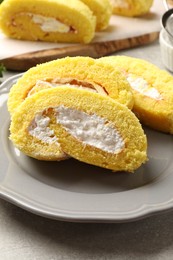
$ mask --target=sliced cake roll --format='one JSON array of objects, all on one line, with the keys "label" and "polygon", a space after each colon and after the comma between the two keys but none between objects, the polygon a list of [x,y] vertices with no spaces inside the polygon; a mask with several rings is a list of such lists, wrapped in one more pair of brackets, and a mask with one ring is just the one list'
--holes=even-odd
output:
[{"label": "sliced cake roll", "polygon": [[101,0],[103,1],[97,0],[80,0],[84,3],[93,11],[93,13],[96,17],[96,30],[99,31],[107,28],[109,24],[109,22],[112,12],[112,5],[111,5],[109,0]]},{"label": "sliced cake roll", "polygon": [[58,87],[59,85],[68,86],[75,88],[79,88],[86,89],[91,92],[95,92],[102,95],[108,96],[131,108],[133,107],[133,103],[134,101],[132,92],[129,84],[126,79],[119,70],[115,69],[114,66],[107,64],[103,64],[103,62],[98,60],[93,59],[88,57],[68,57],[57,60],[45,63],[32,68],[25,73],[11,89],[9,94],[8,105],[9,112],[12,114],[15,110],[24,100],[26,98],[34,93],[44,89],[49,88]]},{"label": "sliced cake roll", "polygon": [[[106,96],[99,95],[88,91],[69,87],[60,87],[56,88],[46,89],[35,94],[26,99],[20,106],[13,115],[10,130],[11,133],[10,138],[16,147],[31,157],[48,159],[54,159],[57,151],[59,152],[59,144],[65,153],[83,162],[84,162],[116,171],[127,171],[132,172],[139,167],[146,161],[147,141],[143,130],[136,116],[125,106],[117,102]],[[54,145],[53,150],[48,148]]]},{"label": "sliced cake roll", "polygon": [[[50,119],[47,115],[45,111],[40,113],[36,113],[36,115],[29,119],[30,122],[27,121],[29,116],[30,110],[28,110],[28,115],[25,109],[23,111],[23,103],[20,110],[17,111],[13,117],[11,125],[11,139],[15,146],[20,150],[27,155],[31,157],[39,160],[52,161],[59,161],[64,160],[70,157],[64,152],[62,150],[57,138],[54,133],[54,131],[49,127]],[[34,105],[34,101],[33,104],[30,104],[30,108]],[[23,115],[20,113],[25,110]],[[18,132],[19,128],[21,130]],[[26,121],[25,119],[26,116]]]},{"label": "sliced cake roll", "polygon": [[173,77],[167,72],[158,68],[158,67],[144,60],[125,56],[113,56],[115,57],[110,57],[100,58],[103,62],[111,64],[121,69],[122,72],[126,77],[130,85],[134,95],[134,105],[133,110],[142,123],[157,130],[173,134]]},{"label": "sliced cake roll", "polygon": [[89,7],[82,2],[78,0],[70,0],[66,1],[62,0],[26,0],[28,1],[20,0],[7,0],[2,2],[0,6],[0,28],[7,36],[18,39],[37,41],[64,42],[74,42],[87,43],[91,41],[94,36],[96,23],[96,19]]},{"label": "sliced cake roll", "polygon": [[145,14],[148,13],[153,3],[153,0],[110,0],[111,3],[113,8],[113,13],[116,14],[124,16],[128,16],[131,17],[136,16],[140,16]]}]

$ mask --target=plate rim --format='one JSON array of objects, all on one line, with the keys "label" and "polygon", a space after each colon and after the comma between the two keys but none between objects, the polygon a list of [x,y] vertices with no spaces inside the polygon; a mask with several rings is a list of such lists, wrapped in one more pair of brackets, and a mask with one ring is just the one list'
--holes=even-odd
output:
[{"label": "plate rim", "polygon": [[[107,215],[99,212],[99,216],[98,217],[98,213],[94,212],[92,215],[90,211],[87,215],[86,213],[82,215],[80,212],[80,214],[75,211],[75,214],[69,211],[63,211],[63,214],[58,208],[54,213],[53,210],[49,211],[43,208],[42,206],[42,209],[38,209],[35,205],[34,207],[31,203],[26,203],[25,200],[19,199],[13,195],[10,194],[12,190],[5,189],[5,186],[1,185],[0,186],[0,198],[13,204],[27,211],[37,215],[51,219],[70,222],[84,222],[89,223],[87,222],[102,223],[120,223],[131,222],[139,220],[158,214],[162,214],[171,211],[173,206],[173,198],[169,201],[166,203],[160,203],[160,205],[153,205],[145,204],[141,206],[138,210],[131,211],[131,212],[127,214],[119,213],[118,217],[117,214],[112,214],[108,213]],[[162,205],[165,204],[164,206]]]}]

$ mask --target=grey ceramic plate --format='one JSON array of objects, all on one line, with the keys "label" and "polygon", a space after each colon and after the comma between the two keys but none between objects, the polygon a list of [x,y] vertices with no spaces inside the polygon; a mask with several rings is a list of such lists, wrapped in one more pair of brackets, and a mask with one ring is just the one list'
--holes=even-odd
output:
[{"label": "grey ceramic plate", "polygon": [[145,129],[148,139],[148,151],[149,161],[143,166],[138,169],[134,174],[122,173],[113,173],[107,170],[82,163],[71,159],[61,162],[48,162],[38,161],[28,157],[18,151],[8,139],[10,119],[6,106],[6,101],[9,89],[20,75],[11,78],[1,86],[0,105],[0,197],[5,199],[31,212],[47,217],[69,221],[92,222],[120,222],[136,220],[150,215],[173,208],[173,140],[172,136],[147,129]]}]

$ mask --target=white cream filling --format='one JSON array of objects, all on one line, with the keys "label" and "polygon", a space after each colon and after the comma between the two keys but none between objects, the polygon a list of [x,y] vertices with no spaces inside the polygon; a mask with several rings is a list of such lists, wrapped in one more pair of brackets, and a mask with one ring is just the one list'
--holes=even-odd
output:
[{"label": "white cream filling", "polygon": [[42,86],[44,87],[47,87],[51,88],[61,86],[66,87],[70,87],[80,89],[87,90],[92,92],[97,93],[104,95],[108,96],[107,95],[106,92],[103,90],[101,86],[95,84],[94,87],[96,88],[92,88],[85,86],[83,86],[82,83],[78,85],[77,84],[63,83],[49,82],[41,80],[37,80],[36,85],[29,91],[27,96],[33,95],[32,94],[36,91],[33,91]]},{"label": "white cream filling", "polygon": [[129,3],[125,0],[110,0],[111,4],[116,8],[122,8],[129,9]]},{"label": "white cream filling", "polygon": [[34,87],[28,92],[27,97],[31,96],[33,94],[38,91],[39,88],[40,90],[40,86],[41,87],[45,88],[43,87],[49,88],[56,87],[56,84],[54,83],[50,83],[45,81],[39,80],[38,79]]},{"label": "white cream filling", "polygon": [[157,89],[153,87],[150,87],[146,80],[142,79],[144,78],[133,76],[135,75],[130,74],[126,77],[127,79],[127,80],[132,88],[137,91],[144,95],[157,100],[161,100],[163,99],[161,95]]},{"label": "white cream filling", "polygon": [[54,109],[57,113],[57,123],[60,123],[66,130],[68,132],[74,137],[82,142],[82,143],[90,145],[110,153],[119,153],[123,149],[125,145],[124,141],[121,136],[118,132],[111,124],[112,123],[107,124],[107,121],[100,117],[95,114],[91,115],[84,113],[84,112],[62,106],[60,106]]},{"label": "white cream filling", "polygon": [[[119,153],[123,149],[125,145],[124,141],[119,133],[112,125],[102,118],[94,114],[93,115],[89,115],[81,111],[75,109],[67,108],[63,106],[60,106],[53,109],[57,113],[56,122],[61,124],[71,135],[82,142],[82,143],[90,145],[110,153]],[[45,143],[50,144],[50,145],[54,143],[59,146],[58,139],[55,135],[53,130],[49,129],[50,117],[43,115],[44,111],[37,114],[28,127],[28,131],[30,135]]]},{"label": "white cream filling", "polygon": [[42,31],[47,32],[53,32],[68,33],[70,30],[70,26],[67,25],[59,21],[55,18],[42,16],[43,15],[38,15],[30,13],[26,13],[33,18],[32,19],[32,20],[34,23],[39,25]]},{"label": "white cream filling", "polygon": [[67,83],[63,84],[65,83],[57,83],[51,82],[47,82],[40,80],[38,80],[36,84],[36,86],[39,85],[47,86],[46,85],[50,87],[55,87],[62,86],[66,87],[66,86],[74,88],[83,89],[85,89],[95,93],[97,92],[95,89],[87,87],[85,87],[82,85],[73,84]]},{"label": "white cream filling", "polygon": [[47,116],[43,116],[43,113],[38,113],[33,120],[28,128],[28,131],[30,135],[44,142],[45,143],[50,144],[57,143],[55,144],[59,145],[57,141],[58,141],[56,136],[54,135],[54,131],[49,128],[50,118]]}]

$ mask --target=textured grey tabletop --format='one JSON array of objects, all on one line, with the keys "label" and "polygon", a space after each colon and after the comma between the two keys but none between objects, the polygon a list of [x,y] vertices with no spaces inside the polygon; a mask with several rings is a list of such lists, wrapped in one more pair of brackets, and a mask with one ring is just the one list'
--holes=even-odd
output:
[{"label": "textured grey tabletop", "polygon": [[[0,199],[0,260],[13,259],[51,260],[56,259],[117,259],[132,260],[139,259],[154,259],[158,260],[163,259],[173,259],[173,211],[157,215],[141,220],[135,222],[114,224],[88,223],[71,223],[52,220],[37,216]],[[123,54],[136,57],[143,58],[163,68],[160,56],[160,50],[158,42],[151,45],[121,52]],[[6,72],[4,79],[16,73]]]}]

